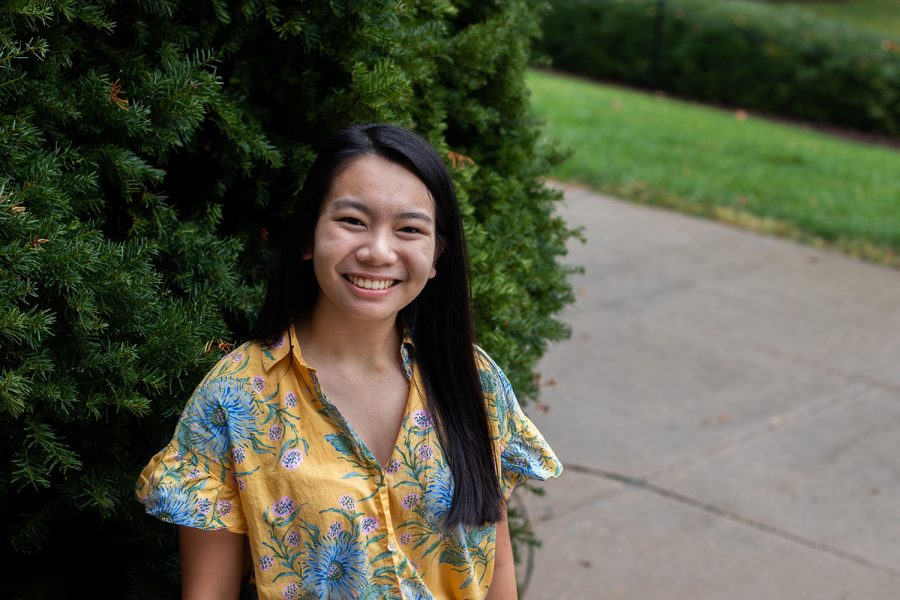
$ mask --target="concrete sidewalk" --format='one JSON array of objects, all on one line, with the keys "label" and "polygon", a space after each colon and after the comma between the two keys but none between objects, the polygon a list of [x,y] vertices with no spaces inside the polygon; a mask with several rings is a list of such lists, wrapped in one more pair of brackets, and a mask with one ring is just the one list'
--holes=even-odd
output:
[{"label": "concrete sidewalk", "polygon": [[571,225],[584,225],[587,244],[572,242],[569,261],[586,269],[572,280],[578,301],[562,317],[573,326],[572,339],[552,348],[540,365],[546,414],[531,405],[528,412],[567,467],[562,479],[544,484],[545,497],[521,493],[543,547],[538,550],[527,599],[732,600],[900,599],[900,273],[793,243],[740,231],[724,225],[623,202],[572,188],[560,212]]}]

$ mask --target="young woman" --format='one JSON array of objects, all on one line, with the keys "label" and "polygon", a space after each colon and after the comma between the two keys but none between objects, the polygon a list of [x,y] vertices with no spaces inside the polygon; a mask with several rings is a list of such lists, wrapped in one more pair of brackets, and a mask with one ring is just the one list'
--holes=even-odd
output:
[{"label": "young woman", "polygon": [[505,375],[483,350],[474,345],[466,251],[459,209],[447,169],[432,147],[411,131],[388,125],[355,126],[336,135],[314,162],[299,197],[296,217],[272,271],[263,309],[249,341],[222,358],[190,397],[170,444],[150,461],[137,483],[137,495],[149,513],[179,526],[184,598],[237,598],[243,569],[245,541],[249,543],[259,598],[404,598],[486,598],[503,600],[517,597],[505,507],[510,494],[519,481],[559,476],[562,467],[540,434],[522,412]]}]

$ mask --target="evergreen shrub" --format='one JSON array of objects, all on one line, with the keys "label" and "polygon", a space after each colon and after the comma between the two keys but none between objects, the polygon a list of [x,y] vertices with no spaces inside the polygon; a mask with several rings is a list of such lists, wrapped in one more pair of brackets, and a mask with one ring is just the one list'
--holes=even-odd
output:
[{"label": "evergreen shrub", "polygon": [[551,58],[555,68],[599,79],[658,88],[678,96],[900,137],[900,42],[847,24],[793,8],[744,1],[666,0],[657,63],[655,59],[658,3],[653,0],[552,0],[552,10],[545,20],[542,48]]},{"label": "evergreen shrub", "polygon": [[463,207],[470,246],[479,340],[505,367],[523,399],[536,394],[531,371],[549,341],[564,338],[566,328],[553,317],[572,297],[559,259],[570,231],[551,211],[560,194],[546,189],[539,178],[560,157],[540,140],[539,124],[531,114],[523,77],[538,30],[539,3],[527,0],[496,3],[429,1],[144,0],[139,2],[21,0],[4,4],[0,26],[0,429],[0,509],[7,534],[0,557],[7,570],[6,595],[12,598],[119,597],[174,598],[178,574],[175,530],[144,515],[132,492],[139,469],[169,440],[184,401],[209,367],[233,344],[243,340],[261,303],[265,272],[274,239],[291,233],[281,229],[319,142],[327,132],[352,122],[388,121],[415,128],[447,156]]}]

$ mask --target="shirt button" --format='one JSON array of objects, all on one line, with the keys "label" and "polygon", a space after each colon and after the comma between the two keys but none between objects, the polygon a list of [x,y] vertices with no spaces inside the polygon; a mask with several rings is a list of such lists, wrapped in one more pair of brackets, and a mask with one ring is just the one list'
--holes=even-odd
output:
[{"label": "shirt button", "polygon": [[392,552],[396,551],[396,546],[393,541],[389,541],[387,545],[388,550]]}]

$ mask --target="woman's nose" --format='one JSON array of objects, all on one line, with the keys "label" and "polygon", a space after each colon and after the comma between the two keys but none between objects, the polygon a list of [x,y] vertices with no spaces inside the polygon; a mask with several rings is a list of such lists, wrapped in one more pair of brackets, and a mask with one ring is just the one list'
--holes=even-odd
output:
[{"label": "woman's nose", "polygon": [[376,265],[381,265],[390,264],[396,261],[396,252],[393,244],[394,240],[392,232],[372,231],[365,242],[359,249],[357,253],[358,260]]}]

